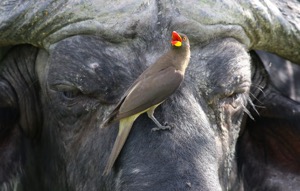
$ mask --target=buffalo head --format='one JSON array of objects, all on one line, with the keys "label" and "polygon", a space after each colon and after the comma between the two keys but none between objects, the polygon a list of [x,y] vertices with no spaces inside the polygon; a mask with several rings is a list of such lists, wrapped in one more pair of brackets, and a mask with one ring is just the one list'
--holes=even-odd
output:
[{"label": "buffalo head", "polygon": [[[49,1],[40,3],[7,1],[1,4],[0,25],[0,131],[0,188],[6,190],[18,189],[29,190],[225,190],[275,190],[294,189],[299,187],[299,129],[297,125],[299,111],[298,102],[292,100],[278,89],[266,71],[263,62],[254,49],[268,51],[299,64],[300,60],[300,46],[299,27],[296,23],[298,17],[288,14],[299,10],[290,6],[300,6],[295,2],[273,4],[267,1],[224,1],[216,3],[198,2],[153,2],[127,1],[122,3],[93,1],[85,2]],[[155,124],[145,115],[141,115],[135,122],[132,130],[110,174],[103,177],[103,171],[118,130],[117,122],[104,129],[99,128],[130,85],[141,73],[169,48],[171,30],[177,30],[188,35],[191,43],[191,57],[184,81],[178,90],[156,109],[155,115],[159,121],[170,123],[175,127],[168,131],[151,132]]]}]

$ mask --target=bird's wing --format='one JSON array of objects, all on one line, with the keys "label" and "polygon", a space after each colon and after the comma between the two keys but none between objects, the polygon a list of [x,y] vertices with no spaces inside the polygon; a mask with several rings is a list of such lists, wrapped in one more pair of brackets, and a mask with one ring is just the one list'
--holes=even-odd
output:
[{"label": "bird's wing", "polygon": [[146,110],[150,107],[154,105],[158,104],[165,100],[168,97],[178,88],[181,83],[183,79],[183,73],[171,66],[166,68],[154,74],[142,79],[137,83],[128,91],[128,95],[125,98],[119,109],[116,119],[117,120],[142,112]]},{"label": "bird's wing", "polygon": [[[150,67],[143,72],[130,86],[123,95],[120,100],[116,105],[114,109],[108,116],[104,122],[102,127],[106,127],[110,124],[119,120],[121,118],[116,118],[117,113],[118,115],[119,110],[125,99],[129,93],[131,90],[132,92],[133,87],[139,82],[142,77],[142,76],[146,76],[145,75],[141,75],[147,73],[151,67],[152,65]],[[149,75],[146,74],[147,78]]]}]

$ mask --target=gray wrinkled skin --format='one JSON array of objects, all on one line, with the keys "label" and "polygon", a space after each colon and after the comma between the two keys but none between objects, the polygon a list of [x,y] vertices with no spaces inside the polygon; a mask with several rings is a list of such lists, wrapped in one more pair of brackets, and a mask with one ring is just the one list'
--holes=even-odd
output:
[{"label": "gray wrinkled skin", "polygon": [[[272,52],[295,63],[300,63],[299,3],[293,0],[286,3],[263,1],[225,1],[219,2],[193,1],[42,1],[5,1],[0,2],[0,183],[0,190],[123,190],[167,190],[215,191],[228,190],[292,190],[300,187],[299,165],[296,158],[300,158],[299,131],[297,127],[300,108],[299,104],[282,95],[271,83],[262,63],[251,50],[256,49]],[[154,125],[146,115],[141,115],[133,125],[133,129],[111,173],[107,176],[101,176],[118,130],[118,122],[105,129],[99,128],[131,83],[151,64],[169,48],[172,30],[187,34],[191,43],[191,60],[184,80],[179,89],[156,110],[155,115],[159,121],[171,124],[175,127],[169,131],[150,132]],[[287,141],[290,149],[276,150],[281,144]],[[293,83],[283,83],[293,90]],[[281,155],[296,160],[282,160]],[[274,128],[273,134],[268,130],[269,126]],[[263,59],[265,66],[270,56]]]}]

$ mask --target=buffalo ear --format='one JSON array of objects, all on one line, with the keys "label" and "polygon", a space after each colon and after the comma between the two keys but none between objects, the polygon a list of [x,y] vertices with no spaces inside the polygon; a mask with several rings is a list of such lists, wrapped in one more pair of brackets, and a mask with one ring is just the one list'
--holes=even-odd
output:
[{"label": "buffalo ear", "polygon": [[[256,97],[254,101],[257,111],[253,111],[252,113],[256,114],[254,120],[248,118],[246,121],[244,130],[240,136],[237,145],[237,151],[239,171],[244,183],[245,190],[282,190],[281,186],[293,188],[299,188],[300,184],[296,181],[300,179],[300,103],[289,98],[279,91],[272,83],[266,73],[262,72],[261,74],[256,73],[255,75],[265,77],[265,79],[259,81],[262,82],[265,80],[266,85]],[[263,65],[257,55],[252,54],[258,64],[257,67],[262,67]],[[280,180],[280,185],[276,185],[276,180]],[[264,71],[262,69],[255,71]]]},{"label": "buffalo ear", "polygon": [[[265,110],[260,116],[256,116],[254,120],[248,118],[246,124],[244,131],[239,138],[237,145],[238,167],[239,165],[240,174],[244,182],[245,190],[276,190],[277,187],[281,190],[279,185],[273,183],[279,180],[283,190],[288,187],[293,188],[290,190],[297,190],[300,185],[300,122],[300,116],[298,112],[292,113],[299,108],[299,103],[293,107],[290,107],[290,112],[285,112],[292,103],[287,103],[286,107],[281,105],[277,108],[273,105],[268,109]],[[272,184],[272,180],[275,176],[275,180]]]},{"label": "buffalo ear", "polygon": [[[35,66],[36,58],[38,53],[38,49],[32,46],[28,45],[21,45],[13,48],[8,52],[6,56],[2,61],[2,71],[0,71],[0,77],[6,80],[6,84],[8,84],[9,84],[11,91],[3,90],[0,94],[5,98],[6,102],[2,107],[6,107],[4,105],[10,104],[14,106],[9,108],[14,108],[14,112],[18,111],[16,114],[17,120],[14,120],[14,122],[18,121],[18,123],[21,128],[26,135],[31,138],[35,138],[39,135],[41,123],[41,111],[39,95],[39,83],[37,79],[36,71]],[[5,112],[11,112],[6,109],[5,108]],[[6,89],[9,86],[6,85]]]},{"label": "buffalo ear", "polygon": [[4,138],[7,132],[9,132],[12,126],[16,125],[17,122],[19,117],[19,113],[16,95],[9,83],[5,80],[0,78],[0,141]]},{"label": "buffalo ear", "polygon": [[11,48],[0,62],[0,142],[0,191],[4,188],[10,190],[15,189],[14,185],[18,183],[26,158],[26,151],[25,147],[26,139],[37,137],[41,119],[41,110],[38,95],[38,83],[35,72],[35,62],[38,49],[28,45],[22,45]]},{"label": "buffalo ear", "polygon": [[299,77],[296,73],[290,72],[291,68],[296,71],[300,71],[300,67],[288,61],[273,54],[268,53],[263,51],[251,51],[250,54],[252,59],[252,63],[256,69],[254,70],[255,74],[253,74],[254,81],[251,92],[255,98],[254,103],[259,111],[259,116],[264,117],[280,119],[287,119],[287,118],[300,116],[300,104],[298,101],[294,101],[291,97],[298,97],[294,95],[297,89],[297,85],[295,83]]},{"label": "buffalo ear", "polygon": [[19,175],[23,161],[22,150],[22,133],[20,128],[18,124],[19,112],[15,93],[9,83],[0,77],[0,162],[0,189],[8,186],[8,188],[13,187],[15,183],[18,179]]}]

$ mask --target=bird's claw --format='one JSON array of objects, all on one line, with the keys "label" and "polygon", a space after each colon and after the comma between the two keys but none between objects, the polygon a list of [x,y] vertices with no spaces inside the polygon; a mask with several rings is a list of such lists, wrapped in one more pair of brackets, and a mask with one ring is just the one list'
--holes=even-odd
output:
[{"label": "bird's claw", "polygon": [[172,128],[173,127],[169,125],[168,126],[166,122],[165,125],[160,125],[162,126],[152,128],[151,130],[152,132],[162,130],[171,130]]}]

